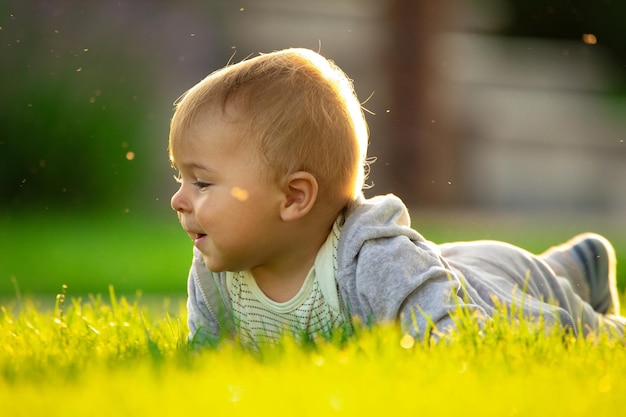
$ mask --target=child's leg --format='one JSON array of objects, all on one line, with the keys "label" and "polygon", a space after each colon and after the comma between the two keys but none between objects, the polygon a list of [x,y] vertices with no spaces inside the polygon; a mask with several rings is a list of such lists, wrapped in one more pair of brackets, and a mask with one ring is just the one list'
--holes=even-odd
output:
[{"label": "child's leg", "polygon": [[540,256],[553,270],[557,276],[567,278],[575,292],[585,301],[589,303],[597,312],[604,314],[620,314],[619,298],[616,285],[616,260],[614,250],[610,242],[600,235],[590,233],[586,233],[574,237],[566,243],[549,249]]}]

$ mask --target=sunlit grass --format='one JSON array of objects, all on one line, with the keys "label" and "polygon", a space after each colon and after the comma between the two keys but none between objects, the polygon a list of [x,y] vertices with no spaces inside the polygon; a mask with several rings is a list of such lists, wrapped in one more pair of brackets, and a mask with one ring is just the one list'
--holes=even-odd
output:
[{"label": "sunlit grass", "polygon": [[192,349],[186,344],[185,307],[180,305],[176,313],[153,314],[162,310],[145,308],[140,299],[130,302],[112,295],[81,300],[63,300],[62,295],[50,311],[40,311],[27,300],[18,309],[3,307],[0,316],[0,404],[3,416],[68,415],[265,415],[270,412],[279,415],[494,415],[568,415],[613,414],[621,412],[626,394],[626,350],[622,342],[601,338],[594,341],[542,330],[540,325],[494,320],[481,332],[470,317],[458,316],[460,330],[445,343],[429,345],[404,336],[392,324],[371,329],[359,327],[351,338],[300,344],[287,338],[274,345],[264,346],[257,351],[244,348],[235,341],[225,341],[215,347]]},{"label": "sunlit grass", "polygon": [[[290,339],[254,352],[229,341],[201,350],[188,348],[185,305],[169,304],[162,295],[155,304],[152,292],[170,292],[170,300],[179,300],[184,293],[191,246],[173,218],[152,218],[132,212],[112,216],[35,218],[31,217],[1,219],[0,301],[0,345],[0,416],[104,415],[108,416],[175,415],[336,415],[447,415],[512,416],[621,414],[626,396],[626,350],[621,342],[604,339],[593,341],[544,332],[525,322],[514,325],[504,320],[493,320],[481,334],[471,321],[461,321],[461,330],[447,342],[432,347],[403,336],[394,325],[360,329],[348,341],[338,338],[302,346]],[[583,223],[562,232],[535,227],[492,226],[430,222],[417,215],[418,229],[435,242],[461,239],[498,238],[538,251],[588,227]],[[609,231],[608,237],[615,242],[619,258],[624,259],[626,244],[622,233]],[[119,294],[135,294],[138,288],[151,297],[123,297],[106,294],[111,283]],[[68,284],[67,299],[55,299],[53,294]],[[620,272],[620,284],[624,288],[624,272]],[[78,297],[89,293],[106,295]],[[28,294],[44,294],[33,299]]]}]

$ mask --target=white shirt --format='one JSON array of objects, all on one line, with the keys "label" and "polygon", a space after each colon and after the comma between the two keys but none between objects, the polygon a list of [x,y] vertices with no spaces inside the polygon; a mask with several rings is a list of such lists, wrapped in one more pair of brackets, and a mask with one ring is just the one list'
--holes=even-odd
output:
[{"label": "white shirt", "polygon": [[258,286],[250,271],[227,272],[226,281],[236,323],[243,342],[256,342],[276,340],[285,333],[291,334],[298,338],[304,335],[330,334],[333,329],[344,323],[336,280],[337,264],[337,250],[342,219],[340,218],[335,223],[327,239],[318,252],[314,263],[298,293],[291,299],[282,303],[274,301],[267,297]]}]

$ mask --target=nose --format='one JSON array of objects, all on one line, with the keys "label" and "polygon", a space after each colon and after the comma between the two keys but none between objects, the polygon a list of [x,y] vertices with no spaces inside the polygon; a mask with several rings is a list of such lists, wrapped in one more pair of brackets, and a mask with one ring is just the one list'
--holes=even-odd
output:
[{"label": "nose", "polygon": [[191,206],[188,200],[185,196],[183,190],[183,185],[181,184],[180,188],[174,193],[171,199],[171,206],[175,211],[180,213],[187,212],[191,212]]}]

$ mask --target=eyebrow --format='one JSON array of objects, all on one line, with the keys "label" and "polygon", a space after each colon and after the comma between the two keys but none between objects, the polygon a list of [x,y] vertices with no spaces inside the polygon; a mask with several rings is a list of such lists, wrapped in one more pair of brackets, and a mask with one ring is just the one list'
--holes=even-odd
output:
[{"label": "eyebrow", "polygon": [[179,160],[178,163],[172,162],[173,167],[178,170],[180,170],[181,166],[185,168],[186,169],[191,169],[189,170],[198,169],[204,171],[208,173],[212,173],[216,171],[215,170],[202,164],[198,162],[193,161],[185,163],[185,162],[182,163],[181,164]]}]

